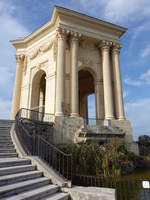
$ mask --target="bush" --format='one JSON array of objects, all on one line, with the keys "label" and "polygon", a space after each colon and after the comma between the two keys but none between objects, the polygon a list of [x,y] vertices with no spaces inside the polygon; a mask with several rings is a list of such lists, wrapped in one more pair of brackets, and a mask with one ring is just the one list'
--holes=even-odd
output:
[{"label": "bush", "polygon": [[87,144],[73,144],[65,145],[61,147],[62,150],[67,153],[71,153],[73,156],[73,173],[79,174],[83,174],[101,176],[101,175],[107,177],[120,176],[120,175],[133,170],[134,168],[132,161],[128,159],[128,155],[127,150],[124,143],[119,140],[115,140],[110,142],[103,144],[105,145],[100,145],[95,143]]}]

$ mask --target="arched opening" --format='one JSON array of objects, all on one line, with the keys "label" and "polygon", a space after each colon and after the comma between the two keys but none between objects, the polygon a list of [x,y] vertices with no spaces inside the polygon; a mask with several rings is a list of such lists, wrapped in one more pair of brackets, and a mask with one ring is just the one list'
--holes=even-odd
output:
[{"label": "arched opening", "polygon": [[84,70],[80,70],[79,73],[79,77],[78,75],[79,81],[79,112],[80,116],[87,120],[91,118],[95,118],[96,114],[95,103],[95,93],[94,80],[93,76],[90,71]]},{"label": "arched opening", "polygon": [[45,110],[45,99],[46,83],[46,73],[42,70],[41,70],[37,72],[34,77],[32,82],[32,86],[31,103],[31,109],[34,110],[41,112],[44,112]]}]

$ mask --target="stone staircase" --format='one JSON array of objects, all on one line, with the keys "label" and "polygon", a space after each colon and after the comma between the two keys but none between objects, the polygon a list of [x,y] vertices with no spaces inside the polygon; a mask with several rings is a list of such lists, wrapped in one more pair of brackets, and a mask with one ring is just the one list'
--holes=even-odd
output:
[{"label": "stone staircase", "polygon": [[12,142],[10,133],[10,129],[12,122],[10,121],[1,120],[0,123],[0,199],[5,200],[31,200],[29,199],[36,200],[68,200],[69,196],[67,193],[62,193],[57,185],[53,185],[49,179],[45,177],[44,177],[42,172],[37,170],[36,166],[32,165],[30,159],[27,159],[19,158],[15,150],[14,146]]}]

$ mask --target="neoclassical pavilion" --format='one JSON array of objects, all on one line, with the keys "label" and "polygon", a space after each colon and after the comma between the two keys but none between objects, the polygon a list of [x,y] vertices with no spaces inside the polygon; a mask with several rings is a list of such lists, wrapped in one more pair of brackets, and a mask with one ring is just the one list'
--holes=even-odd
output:
[{"label": "neoclassical pavilion", "polygon": [[125,28],[70,10],[60,7],[55,6],[52,15],[51,20],[25,38],[10,41],[16,49],[16,76],[13,97],[11,116],[11,119],[14,119],[17,112],[20,108],[26,108],[54,114],[54,116],[66,116],[74,118],[88,118],[88,103],[87,99],[90,94],[95,94],[95,98],[96,118],[104,122],[108,121],[111,126],[121,127],[126,133],[128,140],[132,140],[132,130],[129,122],[125,118],[120,69],[119,55],[121,46],[120,41],[120,37],[126,32]]}]

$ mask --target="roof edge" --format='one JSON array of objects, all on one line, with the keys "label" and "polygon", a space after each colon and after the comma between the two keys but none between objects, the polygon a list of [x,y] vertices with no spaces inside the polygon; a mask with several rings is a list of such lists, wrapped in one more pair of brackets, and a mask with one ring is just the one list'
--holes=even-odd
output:
[{"label": "roof edge", "polygon": [[20,45],[22,44],[23,45],[27,42],[31,40],[38,35],[44,30],[54,25],[56,21],[58,15],[65,12],[66,15],[72,15],[83,19],[83,18],[88,21],[96,23],[100,25],[102,25],[108,28],[111,28],[115,30],[120,32],[120,38],[127,30],[127,28],[111,23],[94,17],[78,12],[70,9],[55,5],[53,9],[51,17],[49,21],[29,34],[29,35],[25,37],[20,39],[10,40],[10,41],[13,46]]}]

